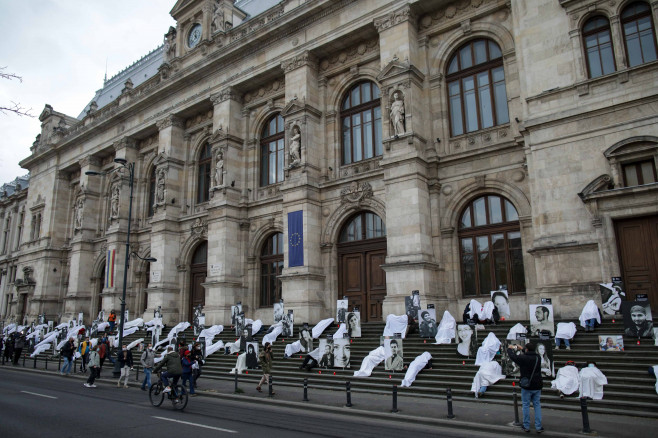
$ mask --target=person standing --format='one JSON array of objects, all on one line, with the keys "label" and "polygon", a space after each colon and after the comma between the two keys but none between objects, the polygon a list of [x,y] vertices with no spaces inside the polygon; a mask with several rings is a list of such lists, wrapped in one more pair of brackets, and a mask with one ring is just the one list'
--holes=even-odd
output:
[{"label": "person standing", "polygon": [[152,370],[154,365],[155,353],[152,348],[152,344],[149,343],[140,358],[140,362],[143,368],[144,374],[144,379],[141,386],[141,390],[146,391],[151,385],[151,378]]},{"label": "person standing", "polygon": [[97,386],[94,383],[94,382],[99,373],[100,367],[100,359],[98,351],[98,346],[94,346],[91,350],[88,356],[88,367],[90,371],[90,375],[87,381],[84,385],[86,387],[90,387],[92,388]]},{"label": "person standing", "polygon": [[[507,354],[510,359],[519,366],[521,379],[527,379],[530,383],[522,388],[523,432],[530,432],[530,402],[534,406],[535,428],[537,433],[543,432],[540,401],[543,384],[541,373],[541,360],[535,352],[535,345],[531,343],[527,343],[524,348],[520,345],[512,345],[507,350]],[[524,349],[524,354],[517,355],[516,351]]]},{"label": "person standing", "polygon": [[70,338],[64,345],[61,350],[61,355],[64,359],[64,364],[60,370],[60,374],[67,376],[70,374],[71,369],[73,362],[73,353],[74,349],[73,344],[73,338]]},{"label": "person standing", "polygon": [[121,371],[121,374],[117,383],[117,387],[121,387],[121,381],[125,376],[124,388],[128,388],[128,383],[130,371],[133,367],[133,359],[131,351],[127,349],[127,345],[123,345],[122,350],[118,355],[117,359],[118,359]]},{"label": "person standing", "polygon": [[14,354],[13,365],[17,365],[19,360],[20,356],[25,345],[25,337],[23,333],[19,333],[16,338],[14,342]]},{"label": "person standing", "polygon": [[80,354],[81,359],[80,370],[82,373],[86,372],[88,358],[90,350],[90,344],[89,337],[86,337],[83,342],[79,343],[78,351]]},{"label": "person standing", "polygon": [[98,351],[100,362],[99,368],[97,371],[97,378],[101,377],[100,376],[100,373],[106,359],[109,354],[109,348],[107,342],[107,338],[103,337],[99,343],[97,352]]},{"label": "person standing", "polygon": [[108,318],[108,322],[110,327],[110,332],[113,332],[115,327],[116,321],[116,314],[114,310],[112,310],[109,315]]},{"label": "person standing", "polygon": [[196,388],[197,382],[202,372],[202,367],[205,363],[202,349],[200,343],[196,342],[193,346],[193,348],[191,352],[191,356],[192,360],[196,362],[196,366],[194,367],[192,372],[194,379],[194,384]]},{"label": "person standing", "polygon": [[[270,343],[266,341],[263,351],[259,355],[259,360],[263,375],[257,387],[257,391],[262,392],[261,387],[263,383],[269,384],[270,376],[272,367],[273,359],[272,347]],[[274,392],[271,393],[274,394]]]},{"label": "person standing", "polygon": [[192,367],[194,362],[191,358],[191,353],[188,349],[183,353],[183,357],[181,361],[182,369],[182,387],[189,381],[189,392],[190,396],[196,396],[194,389],[194,378],[192,372]]}]

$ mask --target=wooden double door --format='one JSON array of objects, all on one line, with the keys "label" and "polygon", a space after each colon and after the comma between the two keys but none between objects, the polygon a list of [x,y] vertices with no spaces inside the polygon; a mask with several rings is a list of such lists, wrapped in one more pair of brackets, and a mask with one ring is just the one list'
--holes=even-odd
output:
[{"label": "wooden double door", "polygon": [[188,321],[192,321],[194,318],[194,308],[199,305],[205,306],[205,289],[202,284],[205,282],[207,273],[207,264],[198,264],[196,265],[191,265],[191,284],[190,303],[188,311]]},{"label": "wooden double door", "polygon": [[339,260],[339,298],[347,296],[349,308],[358,307],[361,313],[361,322],[374,321],[382,321],[382,306],[386,293],[386,278],[385,273],[381,266],[385,263],[386,253],[386,238],[364,242],[340,244],[338,248]]},{"label": "wooden double door", "polygon": [[621,272],[628,300],[634,300],[637,294],[647,294],[653,309],[658,309],[658,215],[623,220],[615,222],[615,228],[621,267]]}]

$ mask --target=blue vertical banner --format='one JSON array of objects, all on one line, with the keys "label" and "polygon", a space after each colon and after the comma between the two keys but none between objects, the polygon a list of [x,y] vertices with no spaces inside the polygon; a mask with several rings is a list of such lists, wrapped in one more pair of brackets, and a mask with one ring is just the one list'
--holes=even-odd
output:
[{"label": "blue vertical banner", "polygon": [[304,265],[303,242],[303,210],[288,213],[288,239],[289,261],[289,267],[302,266]]}]

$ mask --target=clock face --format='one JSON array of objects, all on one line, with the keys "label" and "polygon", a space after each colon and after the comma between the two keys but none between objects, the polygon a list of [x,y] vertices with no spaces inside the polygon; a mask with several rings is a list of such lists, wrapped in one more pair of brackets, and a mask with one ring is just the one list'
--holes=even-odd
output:
[{"label": "clock face", "polygon": [[190,48],[194,48],[199,42],[201,38],[202,30],[202,26],[198,23],[193,25],[189,33],[188,38],[188,47]]}]

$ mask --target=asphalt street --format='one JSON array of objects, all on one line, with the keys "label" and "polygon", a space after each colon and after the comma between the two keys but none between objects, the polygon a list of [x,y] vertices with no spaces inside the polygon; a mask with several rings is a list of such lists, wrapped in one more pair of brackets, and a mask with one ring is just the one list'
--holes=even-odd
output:
[{"label": "asphalt street", "polygon": [[[213,436],[306,437],[403,437],[409,434],[427,436],[465,437],[474,435],[472,431],[417,424],[396,420],[392,414],[391,421],[344,415],[334,412],[326,413],[271,405],[266,402],[259,404],[206,397],[191,398],[184,412],[175,411],[167,399],[158,409],[149,403],[148,393],[134,387],[116,388],[114,381],[97,380],[98,388],[85,388],[83,380],[48,374],[24,373],[5,368],[0,401],[0,437],[51,437],[128,436],[142,437],[159,436],[180,436],[191,433],[196,438]],[[479,436],[494,436],[480,431]]]}]

